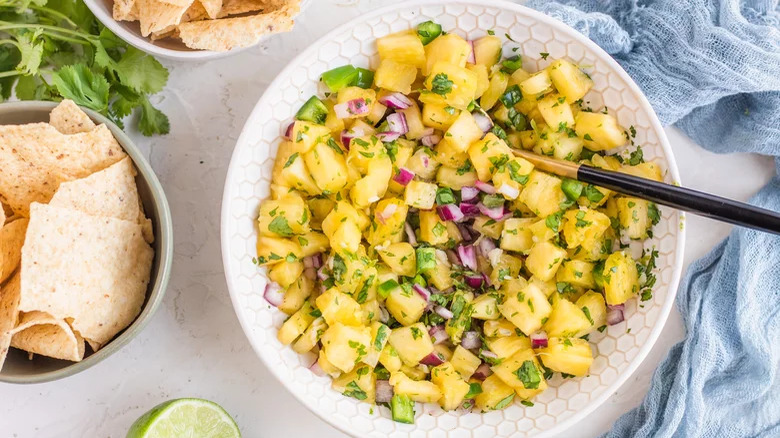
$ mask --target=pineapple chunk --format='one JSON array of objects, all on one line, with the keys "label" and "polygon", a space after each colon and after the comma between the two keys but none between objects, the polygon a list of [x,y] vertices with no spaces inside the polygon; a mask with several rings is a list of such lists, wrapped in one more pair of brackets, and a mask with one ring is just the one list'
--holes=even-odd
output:
[{"label": "pineapple chunk", "polygon": [[511,150],[505,142],[492,133],[488,133],[483,139],[472,144],[468,149],[468,154],[480,180],[483,181],[489,181],[497,167],[494,163],[501,162],[506,163],[513,155]]},{"label": "pineapple chunk", "polygon": [[425,103],[423,106],[422,117],[422,121],[425,126],[434,128],[445,131],[454,123],[460,111],[453,111],[448,108],[446,104],[439,104]]},{"label": "pineapple chunk", "polygon": [[609,150],[624,145],[627,140],[624,130],[613,116],[608,114],[580,111],[575,118],[575,130],[578,135],[585,140],[585,147],[594,151],[598,151]]},{"label": "pineapple chunk", "polygon": [[657,164],[653,162],[645,162],[632,166],[623,166],[618,170],[621,172],[640,177],[650,179],[655,181],[662,182],[663,178],[661,167]]},{"label": "pineapple chunk", "polygon": [[433,351],[433,344],[424,323],[417,323],[410,326],[393,329],[389,339],[389,344],[394,347],[402,361],[408,365],[415,366],[425,357]]},{"label": "pineapple chunk", "polygon": [[379,55],[382,60],[388,59],[405,64],[420,68],[424,67],[426,62],[425,49],[421,41],[414,31],[403,31],[379,38],[376,43]]},{"label": "pineapple chunk", "polygon": [[491,78],[487,88],[482,95],[480,99],[480,105],[486,112],[495,106],[501,96],[506,90],[510,79],[509,75],[501,71],[497,71]]},{"label": "pineapple chunk", "polygon": [[426,57],[426,64],[422,73],[426,76],[431,75],[435,70],[435,65],[440,62],[460,67],[465,67],[470,54],[471,54],[471,45],[461,37],[455,33],[448,33],[435,39],[425,47]]},{"label": "pineapple chunk", "polygon": [[406,326],[410,326],[418,321],[424,312],[427,302],[417,293],[410,288],[403,288],[399,286],[392,289],[386,299],[386,307],[388,311],[397,321]]},{"label": "pineapple chunk", "polygon": [[489,79],[488,70],[486,66],[478,64],[470,64],[466,67],[477,75],[477,88],[475,94],[475,99],[480,98],[489,87]]},{"label": "pineapple chunk", "polygon": [[519,84],[521,91],[524,96],[534,96],[547,93],[552,90],[552,83],[550,79],[549,72],[545,69],[530,76],[530,77]]},{"label": "pineapple chunk", "polygon": [[526,268],[535,276],[544,281],[553,279],[559,267],[567,255],[567,251],[559,247],[548,241],[542,241],[536,243],[531,249],[526,260]]},{"label": "pineapple chunk", "polygon": [[493,265],[493,269],[491,273],[490,278],[492,284],[499,284],[508,279],[518,277],[523,264],[522,259],[504,252],[491,263]]},{"label": "pineapple chunk", "polygon": [[370,324],[372,340],[369,351],[363,360],[363,362],[375,368],[380,359],[381,353],[383,352],[388,340],[391,329],[384,324],[378,321],[375,321]]},{"label": "pineapple chunk", "polygon": [[566,101],[566,97],[555,94],[551,94],[538,101],[537,106],[538,110],[544,119],[546,124],[557,129],[561,127],[564,129],[574,127],[574,117],[570,105]]},{"label": "pineapple chunk", "polygon": [[591,327],[589,331],[600,328],[606,324],[606,304],[603,295],[597,292],[592,291],[588,291],[577,300],[576,305],[581,308],[591,323]]},{"label": "pineapple chunk", "polygon": [[385,149],[382,142],[372,135],[367,135],[354,138],[350,143],[350,149],[347,155],[346,161],[349,166],[359,171],[360,175],[366,175],[369,171],[369,164],[377,157],[384,153]]},{"label": "pineapple chunk", "polygon": [[312,149],[304,155],[304,161],[318,187],[323,191],[327,191],[331,193],[336,193],[346,186],[347,182],[348,171],[342,150],[338,147],[332,148],[325,143],[319,142]]},{"label": "pineapple chunk", "polygon": [[453,366],[464,379],[469,379],[474,373],[481,363],[481,359],[461,346],[459,344],[455,349],[450,360]]},{"label": "pineapple chunk", "polygon": [[302,257],[307,257],[326,251],[329,246],[329,239],[324,234],[314,231],[309,232],[295,237],[301,247]]},{"label": "pineapple chunk", "polygon": [[450,138],[445,136],[438,144],[436,147],[435,156],[436,161],[445,166],[460,168],[468,161],[468,155],[464,152],[459,151]]},{"label": "pineapple chunk", "polygon": [[568,283],[576,287],[588,289],[596,287],[593,275],[594,264],[583,260],[570,260],[564,262],[558,270],[556,280],[560,282]]},{"label": "pineapple chunk", "polygon": [[291,138],[293,147],[293,151],[302,154],[308,152],[318,142],[326,141],[330,136],[331,130],[325,126],[309,122],[298,120],[294,122]]},{"label": "pineapple chunk", "polygon": [[[426,127],[423,123],[421,112],[416,102],[412,99],[412,104],[409,108],[398,110],[396,111],[402,113],[405,117],[409,131],[405,135],[406,138],[412,140],[416,140],[422,137]],[[397,165],[403,165],[402,163]]]},{"label": "pineapple chunk", "polygon": [[289,157],[282,170],[282,179],[292,187],[309,195],[318,195],[322,193],[306,167],[305,159],[297,153]]},{"label": "pineapple chunk", "polygon": [[590,345],[587,340],[576,338],[565,338],[553,337],[548,339],[548,346],[539,351],[539,356],[544,365],[551,370],[576,376],[584,376],[588,373],[589,368],[593,361],[593,357]]},{"label": "pineapple chunk", "polygon": [[299,337],[315,319],[311,314],[313,310],[311,305],[307,300],[302,307],[283,323],[277,334],[277,337],[280,342],[285,345],[289,345]]},{"label": "pineapple chunk", "polygon": [[277,200],[266,200],[261,203],[258,219],[258,229],[261,234],[273,237],[290,237],[296,234],[301,234],[308,233],[310,229],[309,217],[311,216],[310,212],[306,204],[300,196],[296,194],[290,194]]},{"label": "pineapple chunk", "polygon": [[420,233],[420,239],[423,241],[428,243],[433,246],[445,244],[448,241],[449,237],[445,223],[440,218],[438,214],[435,210],[419,211]]},{"label": "pineapple chunk", "polygon": [[442,394],[439,403],[444,410],[453,410],[460,406],[470,390],[470,386],[456,370],[452,364],[447,361],[431,370],[431,381],[438,386]]},{"label": "pineapple chunk", "polygon": [[478,216],[474,221],[472,227],[478,232],[495,240],[499,239],[503,231],[504,224],[506,220],[497,221],[485,216]]},{"label": "pineapple chunk", "polygon": [[491,67],[500,61],[502,53],[502,44],[501,39],[495,36],[488,35],[478,39],[473,42],[474,48],[475,60],[477,65],[482,65],[488,68]]},{"label": "pineapple chunk", "polygon": [[417,72],[417,68],[413,66],[400,63],[390,59],[383,59],[375,72],[374,85],[380,88],[405,94],[411,93],[411,86],[416,78]]},{"label": "pineapple chunk", "polygon": [[316,345],[322,335],[327,328],[324,318],[319,317],[313,321],[305,331],[292,346],[293,350],[297,353],[302,354],[312,350]]},{"label": "pineapple chunk", "polygon": [[492,320],[499,319],[500,316],[497,305],[496,297],[489,294],[483,294],[472,301],[471,306],[472,311],[471,316],[473,318],[483,320]]},{"label": "pineapple chunk", "polygon": [[373,367],[365,366],[359,366],[353,370],[334,379],[332,383],[332,388],[346,396],[355,398],[368,403],[374,403],[376,394],[376,375],[373,371]]},{"label": "pineapple chunk", "polygon": [[363,213],[357,210],[349,203],[345,201],[340,201],[332,207],[329,213],[322,222],[322,230],[326,236],[332,236],[341,223],[347,221],[351,221],[355,223],[361,231],[362,230],[369,226],[370,221],[368,217]]},{"label": "pineapple chunk", "polygon": [[328,328],[321,337],[322,347],[329,362],[342,371],[346,373],[350,372],[367,354],[371,341],[371,331],[369,327],[353,327],[344,325],[340,323],[336,323]]},{"label": "pineapple chunk", "polygon": [[427,180],[432,179],[436,173],[438,165],[436,161],[431,160],[432,155],[434,155],[434,152],[426,148],[420,148],[411,156],[405,164],[404,166],[422,179]]},{"label": "pineapple chunk", "polygon": [[581,308],[565,298],[558,298],[553,301],[552,312],[542,328],[550,337],[578,337],[587,333],[590,329],[591,323]]},{"label": "pineapple chunk", "polygon": [[314,282],[307,277],[301,275],[294,283],[289,286],[285,292],[282,304],[278,306],[280,310],[289,315],[293,314],[302,307],[304,303],[310,296],[314,287]]},{"label": "pineapple chunk", "polygon": [[588,240],[595,240],[601,237],[610,226],[610,221],[609,217],[599,211],[587,209],[581,209],[577,210],[568,210],[563,216],[564,222],[563,227],[563,235],[569,248],[573,248]]},{"label": "pineapple chunk", "polygon": [[519,335],[518,329],[510,322],[504,318],[498,320],[492,321],[486,321],[483,326],[483,332],[484,336],[491,337],[506,337],[511,336],[517,334]]},{"label": "pineapple chunk", "polygon": [[566,102],[571,103],[583,98],[593,85],[593,81],[574,64],[564,59],[558,59],[547,68],[551,81],[560,94],[566,97]]},{"label": "pineapple chunk", "polygon": [[467,111],[462,111],[458,117],[444,134],[444,138],[459,152],[466,152],[469,146],[474,142],[480,139],[484,134],[477,124],[473,116]]},{"label": "pineapple chunk", "polygon": [[534,243],[533,236],[530,226],[537,221],[532,218],[510,218],[505,221],[501,237],[500,247],[505,250],[521,252],[525,253],[531,249]]},{"label": "pineapple chunk", "polygon": [[502,195],[507,199],[511,200],[516,199],[526,183],[528,182],[530,174],[534,167],[530,162],[522,158],[516,157],[512,157],[507,161],[505,165],[499,166],[492,176],[493,185],[497,188],[497,192]]},{"label": "pineapple chunk", "polygon": [[513,388],[505,384],[497,375],[493,374],[485,379],[482,383],[482,392],[475,397],[475,406],[483,412],[491,410],[503,409],[512,404],[515,394]]},{"label": "pineapple chunk", "polygon": [[393,169],[392,162],[387,154],[383,154],[374,158],[369,164],[366,176],[356,181],[350,192],[350,196],[354,205],[359,208],[364,208],[384,197],[388,187],[390,179],[393,174]]},{"label": "pineapple chunk", "polygon": [[283,288],[286,288],[293,284],[303,272],[303,263],[298,260],[291,262],[284,262],[273,265],[269,270],[269,276],[270,280],[275,282]]},{"label": "pineapple chunk", "polygon": [[404,201],[406,205],[423,210],[430,210],[434,205],[438,187],[434,184],[428,183],[421,181],[411,181],[406,187],[404,195]]},{"label": "pineapple chunk", "polygon": [[325,373],[334,378],[335,378],[342,374],[341,370],[334,365],[328,360],[324,350],[322,348],[319,352],[317,364],[322,368]]},{"label": "pineapple chunk", "polygon": [[517,352],[510,357],[504,359],[500,364],[492,366],[491,369],[506,385],[516,390],[543,390],[547,388],[547,384],[540,366],[534,354],[534,350],[525,349]]},{"label": "pineapple chunk", "polygon": [[381,258],[396,274],[405,276],[412,277],[416,274],[416,257],[414,248],[408,242],[398,242],[390,245],[382,249],[377,249]]},{"label": "pineapple chunk", "polygon": [[328,324],[332,326],[337,323],[353,326],[359,326],[363,324],[364,316],[359,304],[350,296],[341,292],[335,286],[326,291],[316,299],[316,304],[322,315]]},{"label": "pineapple chunk", "polygon": [[520,195],[519,199],[535,214],[541,217],[545,217],[560,210],[560,204],[566,200],[566,196],[561,189],[561,179],[557,177],[535,170],[529,174],[529,179]]},{"label": "pineapple chunk", "polygon": [[530,338],[523,336],[514,336],[510,336],[493,338],[487,338],[486,341],[488,348],[500,358],[507,358],[522,350],[531,350],[531,343]]},{"label": "pineapple chunk", "polygon": [[399,371],[403,365],[402,361],[397,352],[390,344],[386,344],[381,353],[379,358],[379,362],[389,371],[391,372]]},{"label": "pineapple chunk", "polygon": [[374,218],[372,222],[374,225],[369,230],[367,241],[374,246],[383,244],[387,242],[397,243],[402,241],[404,233],[404,226],[407,216],[408,208],[400,198],[387,198],[378,202],[374,211]]},{"label": "pineapple chunk", "polygon": [[446,324],[445,329],[451,340],[454,344],[460,344],[463,333],[470,327],[471,321],[471,314],[472,310],[470,304],[474,297],[472,292],[455,291],[452,301],[451,309],[453,316]]},{"label": "pineapple chunk", "polygon": [[335,230],[328,236],[333,249],[339,251],[344,250],[350,253],[353,253],[357,251],[359,247],[361,239],[361,234],[360,229],[356,223],[353,220],[345,219],[342,223],[338,224]]},{"label": "pineapple chunk", "polygon": [[649,237],[649,231],[660,219],[660,213],[656,205],[652,202],[636,198],[627,197],[625,198],[621,197],[616,199],[616,203],[620,227],[628,238],[635,240],[643,240]]},{"label": "pineapple chunk", "polygon": [[550,315],[552,309],[548,301],[546,296],[539,287],[533,284],[527,284],[523,281],[513,280],[509,280],[503,284],[501,288],[504,298],[503,303],[499,304],[499,310],[504,317],[522,331],[525,335],[530,335],[542,327],[542,320]]},{"label": "pineapple chunk", "polygon": [[424,403],[432,403],[436,402],[442,397],[442,393],[437,385],[429,381],[422,380],[418,381],[413,380],[401,372],[392,373],[389,382],[393,387],[395,395],[407,395],[411,400]]},{"label": "pineapple chunk", "polygon": [[456,168],[445,166],[440,166],[437,171],[436,180],[439,185],[444,187],[448,187],[454,190],[461,190],[464,186],[473,187],[477,179],[477,174],[472,170],[464,172]]},{"label": "pineapple chunk", "polygon": [[278,263],[288,258],[295,259],[302,257],[301,247],[297,242],[289,239],[285,239],[263,236],[258,236],[256,248],[257,248],[257,261],[259,265],[270,265]]},{"label": "pineapple chunk", "polygon": [[613,253],[606,259],[602,276],[603,278],[606,303],[610,305],[616,305],[624,303],[638,292],[638,275],[635,262],[631,256],[622,251]]},{"label": "pineapple chunk", "polygon": [[[372,89],[365,89],[355,86],[351,86],[340,89],[337,95],[337,101],[340,105],[351,100],[360,99],[364,100],[368,109],[369,114],[374,114],[374,107],[377,102],[376,95],[376,91]],[[350,114],[346,119],[354,119],[362,117],[362,115],[354,114]]]},{"label": "pineapple chunk", "polygon": [[477,86],[477,74],[461,66],[455,65],[440,61],[433,65],[424,84],[427,89],[436,95],[443,96],[447,104],[458,109],[466,109],[474,98]]}]

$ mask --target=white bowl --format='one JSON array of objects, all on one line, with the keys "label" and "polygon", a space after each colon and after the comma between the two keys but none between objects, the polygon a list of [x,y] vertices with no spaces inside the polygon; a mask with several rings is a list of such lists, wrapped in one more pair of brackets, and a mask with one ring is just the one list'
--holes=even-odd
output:
[{"label": "white bowl", "polygon": [[[86,5],[100,22],[121,39],[136,48],[156,57],[179,61],[203,61],[221,58],[248,49],[248,47],[221,52],[205,50],[197,50],[186,47],[181,41],[169,38],[153,41],[149,38],[142,36],[138,21],[118,21],[113,18],[113,0],[84,0]],[[302,0],[299,15],[304,12],[305,8],[310,4],[312,0]],[[259,40],[257,44],[268,36]]]},{"label": "white bowl", "polygon": [[[377,67],[375,38],[410,28],[429,19],[439,23],[446,29],[474,39],[493,29],[497,35],[511,34],[526,59],[525,67],[542,68],[555,58],[566,57],[589,68],[596,86],[585,98],[596,109],[606,105],[622,125],[636,127],[636,141],[643,146],[645,156],[665,166],[667,183],[680,180],[669,142],[654,112],[638,87],[610,56],[578,32],[549,17],[520,5],[492,0],[424,0],[385,7],[362,16],[334,30],[295,58],[267,89],[250,116],[236,145],[227,177],[222,208],[222,250],[227,281],[238,318],[256,353],[288,390],[317,415],[344,432],[357,437],[441,437],[447,435],[478,438],[550,436],[570,426],[598,407],[628,378],[646,356],[659,335],[673,304],[681,271],[684,233],[680,228],[682,213],[662,207],[662,219],[655,229],[655,237],[645,245],[659,249],[657,280],[652,300],[639,304],[633,299],[627,306],[627,321],[590,336],[596,355],[589,377],[562,380],[558,374],[550,382],[550,388],[535,399],[533,408],[516,404],[505,410],[482,413],[443,412],[438,406],[428,404],[418,409],[414,426],[391,421],[387,408],[370,406],[330,389],[331,378],[315,376],[308,368],[314,358],[300,355],[277,342],[276,334],[286,315],[268,305],[262,296],[267,280],[265,271],[254,267],[256,232],[255,221],[261,199],[267,198],[275,152],[286,127],[304,101],[316,91],[321,72],[347,63]],[[540,52],[549,52],[549,60],[542,60]]]}]

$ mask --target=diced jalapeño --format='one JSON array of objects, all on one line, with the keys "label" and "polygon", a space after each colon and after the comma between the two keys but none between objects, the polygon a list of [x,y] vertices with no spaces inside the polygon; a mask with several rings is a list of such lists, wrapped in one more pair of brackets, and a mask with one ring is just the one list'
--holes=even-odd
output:
[{"label": "diced jalape\u00f1o", "polygon": [[324,72],[321,77],[322,81],[326,84],[331,91],[336,92],[345,87],[349,86],[354,82],[358,75],[358,70],[349,64]]},{"label": "diced jalape\u00f1o", "polygon": [[522,67],[522,60],[520,55],[515,55],[511,57],[506,59],[501,63],[505,71],[511,74]]},{"label": "diced jalape\u00f1o", "polygon": [[417,29],[417,33],[420,38],[423,45],[426,45],[432,41],[436,38],[442,33],[442,26],[432,21],[427,21],[419,24]]},{"label": "diced jalape\u00f1o", "polygon": [[303,121],[307,121],[319,124],[324,124],[328,114],[328,110],[324,103],[320,99],[313,95],[309,100],[306,101],[296,114],[296,119]]},{"label": "diced jalape\u00f1o", "polygon": [[399,283],[394,279],[390,279],[378,285],[378,291],[379,295],[383,298],[387,298],[392,290],[396,289],[396,288],[400,287]]},{"label": "diced jalape\u00f1o", "polygon": [[564,193],[570,200],[575,201],[580,197],[582,193],[584,188],[583,184],[576,180],[568,178],[565,178],[561,185],[561,189]]},{"label": "diced jalape\u00f1o", "polygon": [[370,70],[358,67],[356,70],[357,73],[353,81],[352,85],[365,89],[371,88],[374,78],[374,72]]},{"label": "diced jalape\u00f1o", "polygon": [[414,424],[414,403],[407,395],[394,395],[391,400],[391,411],[393,420],[397,422],[409,424]]}]

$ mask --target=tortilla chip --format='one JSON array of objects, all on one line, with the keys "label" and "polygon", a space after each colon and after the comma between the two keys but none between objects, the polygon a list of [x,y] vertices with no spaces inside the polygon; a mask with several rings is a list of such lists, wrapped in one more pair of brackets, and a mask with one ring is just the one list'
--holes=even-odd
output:
[{"label": "tortilla chip", "polygon": [[27,218],[21,218],[0,227],[0,285],[13,274],[19,264],[21,256],[21,249],[23,245],[28,222]]},{"label": "tortilla chip", "polygon": [[24,125],[0,125],[0,200],[8,204],[14,212],[28,216],[29,205],[33,202],[48,202],[55,192],[60,183],[84,177],[107,167],[124,158],[126,154],[105,125],[100,125],[91,131],[70,135],[63,134],[47,123],[37,123]]},{"label": "tortilla chip", "polygon": [[265,14],[241,17],[183,23],[179,27],[179,36],[187,47],[215,51],[227,51],[235,48],[248,47],[258,42],[263,36],[275,33],[289,31],[294,26],[293,17],[298,11],[298,4],[286,6],[278,10]]},{"label": "tortilla chip", "polygon": [[222,8],[223,0],[200,0],[201,4],[205,10],[209,18],[213,19],[217,18]]},{"label": "tortilla chip", "polygon": [[169,26],[179,24],[184,14],[193,2],[193,0],[182,1],[176,0],[167,1],[153,0],[136,0],[139,4],[139,15],[140,29],[143,36],[148,36],[153,32],[161,31]]},{"label": "tortilla chip", "polygon": [[91,216],[75,210],[35,203],[30,206],[31,217],[22,254],[22,270],[20,310],[27,312],[36,310],[46,312],[56,319],[69,320],[74,330],[87,340],[104,345],[133,321],[140,312],[145,299],[154,253],[143,237],[141,226],[134,222],[111,218]]},{"label": "tortilla chip", "polygon": [[20,300],[20,276],[17,272],[5,285],[0,285],[0,368],[1,370],[10,345],[12,336],[11,331],[16,325],[19,313],[18,308]]},{"label": "tortilla chip", "polygon": [[54,108],[50,114],[50,124],[63,134],[75,134],[93,130],[96,126],[86,113],[85,113],[71,100],[65,99],[58,106]]},{"label": "tortilla chip", "polygon": [[114,19],[120,21],[134,21],[138,20],[138,3],[134,0],[114,0],[113,5],[112,14]]},{"label": "tortilla chip", "polygon": [[141,225],[146,241],[152,244],[153,238],[151,221],[145,216],[137,190],[135,179],[136,171],[130,158],[126,156],[124,159],[103,170],[82,179],[62,183],[48,205],[76,210],[93,216],[108,217],[130,221],[134,221]]},{"label": "tortilla chip", "polygon": [[84,339],[70,327],[66,321],[57,319],[44,312],[33,311],[33,312],[22,313],[19,317],[18,325],[12,331],[11,346],[28,352],[54,358],[78,362],[83,359],[85,351]]},{"label": "tortilla chip", "polygon": [[[180,23],[204,19],[208,17],[208,14],[199,0],[195,0],[181,18]],[[153,41],[169,37],[175,36],[177,31],[177,25],[170,25],[158,31],[152,32],[150,37]]]}]

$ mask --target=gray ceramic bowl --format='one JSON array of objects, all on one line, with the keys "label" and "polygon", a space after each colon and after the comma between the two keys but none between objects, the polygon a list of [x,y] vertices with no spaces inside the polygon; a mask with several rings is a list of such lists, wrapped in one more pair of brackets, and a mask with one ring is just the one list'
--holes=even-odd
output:
[{"label": "gray ceramic bowl", "polygon": [[[38,383],[60,379],[83,371],[100,362],[122,348],[144,328],[162,301],[170,277],[173,252],[173,234],[171,214],[163,189],[151,167],[139,150],[125,133],[107,118],[93,111],[82,108],[98,124],[103,123],[109,128],[119,143],[133,160],[138,172],[136,179],[138,189],[146,214],[153,223],[155,238],[153,246],[155,253],[147,295],[140,314],[133,323],[97,352],[88,355],[80,362],[72,362],[37,356],[29,361],[27,353],[16,349],[11,349],[0,374],[0,382],[19,383]],[[48,122],[50,111],[58,104],[51,102],[31,102],[0,103],[0,125]]]}]

